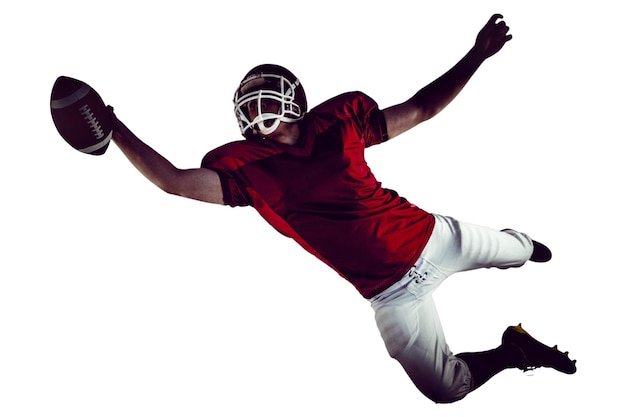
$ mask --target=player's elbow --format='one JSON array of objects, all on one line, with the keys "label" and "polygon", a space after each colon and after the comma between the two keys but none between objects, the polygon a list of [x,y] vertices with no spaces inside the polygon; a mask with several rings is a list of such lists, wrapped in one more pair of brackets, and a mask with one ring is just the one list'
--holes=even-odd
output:
[{"label": "player's elbow", "polygon": [[180,195],[180,191],[176,188],[172,186],[168,183],[157,183],[156,185],[163,191],[168,194],[177,196]]}]

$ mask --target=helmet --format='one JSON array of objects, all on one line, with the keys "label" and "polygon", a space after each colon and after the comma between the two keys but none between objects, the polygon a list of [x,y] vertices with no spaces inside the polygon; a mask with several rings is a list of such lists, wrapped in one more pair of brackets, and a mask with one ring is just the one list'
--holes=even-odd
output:
[{"label": "helmet", "polygon": [[276,130],[281,122],[292,123],[302,119],[307,110],[307,102],[304,90],[299,81],[289,70],[278,65],[268,64],[263,64],[252,69],[246,74],[234,96],[234,109],[242,135],[248,139],[258,139],[270,134]]}]

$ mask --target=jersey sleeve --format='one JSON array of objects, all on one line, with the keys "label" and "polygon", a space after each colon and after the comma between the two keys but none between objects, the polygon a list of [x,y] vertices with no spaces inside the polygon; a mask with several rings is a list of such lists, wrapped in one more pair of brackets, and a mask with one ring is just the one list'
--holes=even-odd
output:
[{"label": "jersey sleeve", "polygon": [[318,115],[318,123],[333,124],[337,119],[348,120],[356,127],[358,134],[366,147],[382,143],[388,140],[387,128],[383,112],[379,108],[377,103],[369,96],[361,92],[356,91],[342,94],[327,101],[314,108],[311,112]]},{"label": "jersey sleeve", "polygon": [[360,114],[362,122],[362,133],[365,145],[367,147],[385,142],[388,140],[388,136],[386,123],[383,112],[379,108],[376,102],[368,96],[361,93],[361,99],[362,113]]},{"label": "jersey sleeve", "polygon": [[362,138],[366,147],[385,142],[390,138],[387,135],[387,124],[383,113],[378,106],[378,103],[366,94],[359,92],[349,93],[349,96],[353,96],[353,99],[349,101],[352,106],[352,115],[360,125]]},{"label": "jersey sleeve", "polygon": [[252,205],[250,198],[244,187],[242,187],[236,179],[231,177],[223,171],[216,170],[220,178],[224,201],[225,204],[234,207],[248,206]]},{"label": "jersey sleeve", "polygon": [[222,158],[209,152],[202,160],[201,167],[215,171],[219,175],[224,200],[224,204],[233,207],[244,206],[248,206],[252,205],[251,199],[244,185],[231,173],[229,173],[228,164],[224,162]]}]

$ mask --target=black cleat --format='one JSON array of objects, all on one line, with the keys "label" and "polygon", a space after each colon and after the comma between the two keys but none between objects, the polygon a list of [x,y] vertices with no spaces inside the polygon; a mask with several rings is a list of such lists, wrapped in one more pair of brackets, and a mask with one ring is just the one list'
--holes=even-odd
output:
[{"label": "black cleat", "polygon": [[568,374],[572,374],[576,372],[576,360],[571,360],[568,356],[568,352],[563,353],[557,349],[557,345],[551,348],[534,339],[520,325],[516,326],[511,326],[507,328],[502,337],[502,344],[517,347],[521,352],[524,361],[517,367],[525,372],[531,370],[541,367],[549,367],[561,372]]},{"label": "black cleat", "polygon": [[537,262],[548,262],[552,258],[552,254],[549,248],[539,242],[533,240],[533,252],[530,258],[530,261]]}]

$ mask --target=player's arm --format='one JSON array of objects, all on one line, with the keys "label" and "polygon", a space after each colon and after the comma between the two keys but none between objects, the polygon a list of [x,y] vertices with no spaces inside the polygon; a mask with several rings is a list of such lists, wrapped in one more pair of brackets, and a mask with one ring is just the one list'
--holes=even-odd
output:
[{"label": "player's arm", "polygon": [[134,135],[113,113],[114,131],[112,139],[134,166],[148,179],[164,191],[168,193],[206,202],[218,204],[224,204],[221,184],[218,174],[214,171],[202,168],[194,169],[178,169],[166,159]]},{"label": "player's arm", "polygon": [[388,137],[392,138],[433,117],[446,107],[459,93],[484,61],[499,51],[512,36],[508,34],[509,29],[499,14],[494,14],[479,33],[474,46],[456,65],[440,77],[420,90],[412,97],[405,102],[383,110],[387,125]]}]

